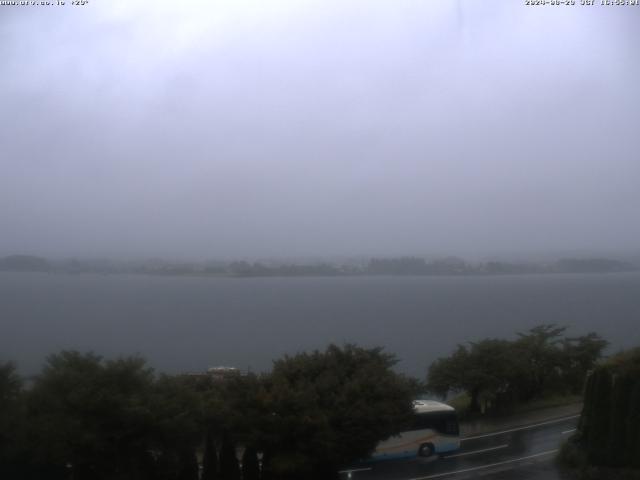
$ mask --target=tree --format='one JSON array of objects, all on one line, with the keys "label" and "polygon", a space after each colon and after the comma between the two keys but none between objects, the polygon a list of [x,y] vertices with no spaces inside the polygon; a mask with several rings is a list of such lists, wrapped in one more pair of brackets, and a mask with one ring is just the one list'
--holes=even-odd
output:
[{"label": "tree", "polygon": [[104,362],[100,356],[68,351],[49,357],[41,375],[36,379],[28,399],[28,412],[33,444],[33,461],[52,473],[45,475],[53,479],[61,472],[72,468],[75,480],[109,478],[113,476],[143,478],[147,475],[149,438],[151,415],[149,408],[153,374],[142,359],[136,357]]},{"label": "tree", "polygon": [[235,456],[235,444],[243,446],[256,446],[264,443],[269,436],[268,427],[268,414],[264,400],[265,394],[263,378],[253,374],[239,375],[229,375],[221,380],[201,379],[196,382],[197,388],[203,399],[203,421],[208,430],[207,438],[205,444],[205,463],[203,475],[212,475],[216,465],[211,468],[207,466],[210,458],[215,462],[215,452],[207,454],[208,445],[213,446],[216,442],[221,445],[219,461],[220,471],[218,478],[230,477],[235,479],[239,474],[238,460]]},{"label": "tree", "polygon": [[218,462],[214,436],[210,429],[207,433],[204,446],[202,480],[216,480],[219,478],[218,473]]},{"label": "tree", "polygon": [[23,471],[22,458],[25,452],[25,425],[24,410],[22,406],[24,393],[22,380],[16,372],[16,366],[12,363],[0,363],[0,478],[16,478]]},{"label": "tree", "polygon": [[599,369],[594,372],[593,377],[594,386],[592,392],[593,392],[592,411],[594,414],[589,420],[589,435],[587,439],[587,452],[591,461],[599,463],[606,454],[606,440],[608,435],[611,409],[611,401],[612,379],[610,372],[605,369]]},{"label": "tree", "polygon": [[627,464],[636,468],[640,468],[640,381],[636,381],[629,403],[629,410],[627,420],[627,442],[628,448],[626,458]]},{"label": "tree", "polygon": [[257,456],[257,450],[253,447],[249,445],[245,449],[242,458],[242,480],[258,480],[260,475],[259,468],[259,464]]},{"label": "tree", "polygon": [[599,465],[619,467],[629,467],[640,466],[638,459],[640,451],[640,347],[612,357],[604,364],[598,366],[589,377],[585,391],[585,404],[578,427],[578,432],[575,438],[575,444],[586,453],[589,461],[592,465]]},{"label": "tree", "polygon": [[150,409],[153,416],[151,431],[151,446],[154,451],[159,453],[173,468],[173,473],[167,477],[173,479],[192,478],[194,469],[197,476],[197,462],[195,458],[195,451],[200,445],[206,429],[204,418],[204,409],[202,395],[195,389],[189,378],[181,376],[160,375],[153,387],[150,402]]},{"label": "tree", "polygon": [[194,449],[188,446],[180,451],[180,464],[178,476],[178,480],[199,480],[199,473],[197,457]]},{"label": "tree", "polygon": [[240,469],[236,453],[236,449],[229,434],[227,432],[223,437],[220,456],[220,478],[223,480],[240,480]]},{"label": "tree", "polygon": [[438,359],[429,367],[427,388],[435,393],[445,396],[450,392],[466,391],[470,398],[470,404],[469,411],[473,413],[481,412],[500,399],[504,402],[513,387],[514,379],[519,375],[518,362],[514,354],[513,346],[509,341],[494,339],[488,339],[478,342],[471,342],[468,347],[460,344],[454,353],[449,357]]},{"label": "tree", "polygon": [[429,366],[427,386],[429,390],[444,397],[450,393],[465,392],[471,397],[469,411],[475,413],[491,409],[507,409],[520,402],[526,402],[549,393],[560,394],[581,392],[588,371],[594,367],[608,343],[594,333],[575,338],[562,338],[565,328],[549,324],[535,327],[524,333],[520,333],[516,340],[487,339],[458,346],[451,356],[438,359]]},{"label": "tree", "polygon": [[561,357],[561,361],[563,373],[562,378],[564,384],[570,393],[582,393],[584,386],[587,373],[593,368],[601,357],[604,350],[609,343],[594,332],[591,332],[586,335],[580,337],[563,339],[561,343],[562,348]]},{"label": "tree", "polygon": [[382,352],[381,348],[365,349],[350,345],[342,347],[331,345],[323,352],[317,351],[284,357],[275,362],[271,376],[265,380],[266,384],[270,436],[262,446],[265,452],[265,466],[268,471],[285,478],[293,475],[297,478],[331,478],[340,466],[371,454],[379,442],[400,431],[409,423],[413,412],[412,401],[416,392],[416,385],[392,370],[395,360],[393,356]]},{"label": "tree", "polygon": [[[0,363],[0,412],[4,413],[14,404],[21,393],[22,389],[22,380],[16,372],[16,365],[10,362],[5,363]],[[3,415],[2,420],[7,418]]]},{"label": "tree", "polygon": [[525,363],[522,373],[518,378],[517,390],[522,401],[529,401],[545,392],[545,388],[549,385],[553,385],[557,388],[562,385],[560,373],[562,366],[562,353],[559,347],[562,343],[561,335],[566,331],[566,327],[562,327],[552,324],[544,324],[531,328],[527,333],[518,333],[519,338],[514,344],[516,357]]},{"label": "tree", "polygon": [[609,423],[609,430],[607,434],[608,439],[607,443],[600,446],[607,449],[606,453],[609,464],[616,466],[624,466],[627,460],[628,445],[627,424],[631,398],[635,384],[638,379],[628,374],[624,373],[613,377],[611,396],[611,409]]}]

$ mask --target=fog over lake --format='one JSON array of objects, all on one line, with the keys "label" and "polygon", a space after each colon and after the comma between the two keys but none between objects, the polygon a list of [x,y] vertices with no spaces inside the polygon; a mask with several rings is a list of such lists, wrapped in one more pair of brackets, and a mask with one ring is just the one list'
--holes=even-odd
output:
[{"label": "fog over lake", "polygon": [[192,0],[186,7],[172,0],[93,0],[84,8],[3,8],[0,18],[0,117],[3,127],[0,131],[0,255],[27,254],[49,257],[224,259],[276,257],[395,256],[531,257],[537,253],[580,252],[596,256],[639,255],[640,222],[634,221],[640,201],[639,122],[640,8],[629,6],[526,7],[523,1],[243,0]]},{"label": "fog over lake", "polygon": [[165,372],[198,371],[220,364],[258,371],[269,370],[272,360],[284,354],[326,346],[330,342],[355,342],[364,346],[382,346],[399,357],[398,370],[423,378],[429,363],[437,357],[450,353],[457,343],[491,337],[505,338],[540,323],[557,323],[570,326],[569,335],[596,331],[612,343],[611,351],[640,343],[640,273],[477,276],[471,277],[375,277],[303,278],[220,278],[119,275],[70,275],[2,272],[0,276],[0,314],[3,322],[0,338],[0,360],[13,359],[24,374],[36,373],[46,355],[64,348],[95,351],[108,357],[140,353],[157,369]]}]

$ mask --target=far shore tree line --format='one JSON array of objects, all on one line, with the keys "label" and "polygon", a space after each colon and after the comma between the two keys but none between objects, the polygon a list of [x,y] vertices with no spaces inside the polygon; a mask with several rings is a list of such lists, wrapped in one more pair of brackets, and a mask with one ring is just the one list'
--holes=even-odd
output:
[{"label": "far shore tree line", "polygon": [[394,372],[395,357],[379,348],[366,349],[354,345],[330,346],[325,350],[286,356],[275,361],[271,372],[263,374],[228,375],[221,379],[208,375],[157,375],[141,357],[106,360],[94,354],[65,351],[50,356],[39,375],[27,383],[19,376],[13,363],[0,364],[0,479],[146,480],[237,480],[324,479],[335,478],[338,468],[371,455],[378,442],[403,430],[411,423],[413,400],[426,391],[445,397],[467,392],[472,412],[502,410],[549,394],[580,393],[586,375],[599,359],[607,343],[594,333],[576,338],[563,337],[564,328],[544,324],[512,340],[487,339],[458,347],[451,356],[439,359],[431,365],[426,383]]},{"label": "far shore tree line", "polygon": [[362,259],[355,259],[340,263],[324,261],[312,262],[308,260],[295,262],[273,261],[249,261],[245,260],[227,261],[180,262],[157,259],[151,260],[125,261],[80,259],[52,260],[30,255],[14,255],[0,258],[0,271],[46,272],[53,273],[145,274],[152,275],[185,275],[253,277],[279,276],[283,277],[302,276],[404,275],[428,276],[433,275],[484,275],[558,273],[604,273],[637,271],[640,266],[631,262],[602,258],[567,258],[549,262],[512,262],[495,260],[471,262],[457,257],[449,257],[432,260],[414,256]]}]

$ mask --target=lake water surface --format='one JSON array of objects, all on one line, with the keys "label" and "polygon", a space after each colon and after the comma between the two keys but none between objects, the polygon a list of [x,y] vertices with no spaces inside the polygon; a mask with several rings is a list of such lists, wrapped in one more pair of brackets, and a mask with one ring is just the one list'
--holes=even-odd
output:
[{"label": "lake water surface", "polygon": [[640,273],[589,275],[574,274],[452,277],[219,278],[118,275],[69,275],[1,272],[0,277],[0,360],[15,359],[23,373],[37,372],[47,354],[66,348],[89,350],[110,357],[121,354],[142,354],[158,370],[173,372],[204,369],[220,364],[258,371],[269,369],[272,360],[286,353],[324,347],[330,342],[354,342],[364,346],[380,345],[399,356],[398,370],[423,378],[431,360],[451,352],[457,343],[492,337],[512,338],[516,331],[522,331],[540,323],[557,323],[570,326],[569,335],[596,331],[612,343],[613,349],[640,345]]}]

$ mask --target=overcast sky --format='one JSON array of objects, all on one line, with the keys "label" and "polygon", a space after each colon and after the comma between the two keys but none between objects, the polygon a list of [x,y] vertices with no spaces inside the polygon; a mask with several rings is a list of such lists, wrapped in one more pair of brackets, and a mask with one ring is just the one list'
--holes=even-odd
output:
[{"label": "overcast sky", "polygon": [[478,255],[557,251],[640,252],[640,6],[526,7],[524,1],[228,0],[171,1],[91,0],[85,7],[0,6],[0,254],[27,253],[56,256],[227,258],[231,257],[436,254]]}]

